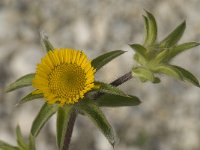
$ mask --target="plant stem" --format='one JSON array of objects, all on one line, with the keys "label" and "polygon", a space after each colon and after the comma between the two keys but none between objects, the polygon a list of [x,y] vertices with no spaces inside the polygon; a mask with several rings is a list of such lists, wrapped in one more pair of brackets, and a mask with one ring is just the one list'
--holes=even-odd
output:
[{"label": "plant stem", "polygon": [[77,115],[77,112],[74,110],[71,114],[68,124],[67,129],[65,136],[63,150],[68,150],[69,148],[70,143],[71,139],[74,126]]},{"label": "plant stem", "polygon": [[[68,150],[69,148],[70,143],[73,130],[75,122],[77,116],[77,112],[75,110],[71,115],[68,123],[67,130],[65,136],[64,144],[63,149],[64,150]],[[132,75],[131,72],[129,72],[125,74],[112,82],[110,84],[114,86],[118,86],[122,84],[131,79],[132,79]],[[102,94],[98,95],[101,96],[101,95]]]}]

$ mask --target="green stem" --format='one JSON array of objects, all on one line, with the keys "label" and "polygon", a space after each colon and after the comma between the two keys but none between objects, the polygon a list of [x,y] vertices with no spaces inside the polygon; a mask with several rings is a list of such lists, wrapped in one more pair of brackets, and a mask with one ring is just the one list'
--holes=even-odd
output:
[{"label": "green stem", "polygon": [[[64,144],[63,149],[64,150],[68,150],[69,148],[70,143],[73,130],[75,122],[77,116],[77,112],[75,110],[71,115],[68,123],[67,130],[65,136]],[[132,75],[131,72],[129,72],[125,74],[112,82],[110,84],[114,86],[118,86],[122,84],[131,79],[132,79]]]}]

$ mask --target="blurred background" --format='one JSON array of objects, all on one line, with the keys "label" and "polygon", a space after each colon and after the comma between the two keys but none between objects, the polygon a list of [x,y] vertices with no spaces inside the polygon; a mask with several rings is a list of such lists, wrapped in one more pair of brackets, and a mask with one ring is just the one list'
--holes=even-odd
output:
[{"label": "blurred background", "polygon": [[[105,82],[110,82],[129,71],[134,63],[132,59],[133,52],[127,44],[143,42],[144,29],[144,25],[142,16],[145,9],[153,13],[157,20],[159,31],[159,39],[162,38],[184,20],[187,22],[187,26],[184,37],[179,42],[194,41],[200,42],[200,21],[199,16],[200,0],[128,0],[36,0],[1,0],[0,3],[0,139],[10,143],[15,144],[15,129],[18,123],[24,136],[28,137],[32,122],[44,101],[38,100],[19,106],[15,105],[31,88],[22,89],[6,94],[3,91],[8,84],[23,75],[35,71],[35,67],[45,53],[40,44],[40,32],[45,31],[48,35],[50,40],[55,47],[67,47],[84,50],[88,55],[91,60],[100,54],[113,50],[122,49],[128,52],[111,62],[96,74],[96,79]],[[142,104],[135,107],[113,108],[104,108],[103,110],[106,114],[108,119],[116,130],[120,140],[115,150],[200,150],[200,89],[189,84],[178,81],[168,77],[162,77],[162,82],[158,84],[147,83],[143,84],[137,79],[133,79],[119,87],[130,94],[138,96],[142,100]],[[112,148],[104,137],[87,117],[79,116],[76,122],[71,145],[71,150],[112,150]],[[200,79],[200,46],[180,55],[172,62],[189,70]],[[37,150],[56,150],[55,131],[55,117],[53,117],[43,129],[37,139]]]}]

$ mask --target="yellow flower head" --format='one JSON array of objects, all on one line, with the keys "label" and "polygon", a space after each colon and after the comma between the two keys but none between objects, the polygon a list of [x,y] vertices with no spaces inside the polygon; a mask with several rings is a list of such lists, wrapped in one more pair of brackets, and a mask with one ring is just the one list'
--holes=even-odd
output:
[{"label": "yellow flower head", "polygon": [[83,98],[85,93],[91,90],[94,86],[94,77],[95,69],[91,66],[91,62],[90,62],[85,54],[81,51],[65,48],[55,49],[53,51],[49,51],[41,60],[41,63],[37,65],[36,74],[33,80],[33,87],[39,90],[37,92],[43,93],[45,98],[49,104],[58,103],[62,105],[67,104],[73,104]]}]

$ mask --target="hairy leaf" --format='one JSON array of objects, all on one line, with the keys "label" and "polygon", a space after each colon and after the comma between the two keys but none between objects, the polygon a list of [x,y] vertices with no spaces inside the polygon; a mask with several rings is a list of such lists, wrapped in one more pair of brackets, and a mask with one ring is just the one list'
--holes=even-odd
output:
[{"label": "hairy leaf", "polygon": [[173,68],[174,67],[181,73],[183,80],[187,81],[198,87],[200,87],[198,79],[191,73],[183,68],[182,68],[178,66],[174,66],[173,64]]},{"label": "hairy leaf", "polygon": [[109,94],[105,94],[101,96],[94,102],[96,102],[98,106],[103,107],[116,107],[129,106],[133,106],[138,105],[142,102],[135,96],[129,95],[128,97],[126,96],[122,96]]},{"label": "hairy leaf", "polygon": [[62,150],[64,144],[65,134],[67,129],[68,123],[73,107],[69,105],[65,105],[67,106],[61,107],[58,108],[57,117],[57,143],[59,150]]},{"label": "hairy leaf", "polygon": [[17,142],[20,148],[25,149],[27,149],[27,146],[22,135],[21,130],[19,126],[17,126],[16,131],[17,138]]},{"label": "hairy leaf", "polygon": [[173,31],[162,41],[160,43],[160,47],[168,48],[174,46],[181,38],[185,30],[186,26],[186,22],[185,21],[182,23]]},{"label": "hairy leaf", "polygon": [[97,58],[93,59],[91,63],[93,67],[97,70],[98,70],[105,65],[117,57],[123,54],[124,53],[126,52],[121,50],[115,50],[117,51],[112,51],[99,56]]},{"label": "hairy leaf", "polygon": [[21,149],[15,146],[13,146],[5,142],[0,140],[0,149],[3,150],[19,150]]},{"label": "hairy leaf", "polygon": [[114,95],[127,96],[125,93],[118,88],[114,86],[113,86],[110,84],[105,83],[101,82],[97,82],[93,83],[96,84],[94,85],[100,88],[98,89],[97,90],[103,93],[113,94]]},{"label": "hairy leaf", "polygon": [[182,77],[179,71],[179,70],[174,67],[170,65],[158,65],[160,66],[156,66],[154,70],[155,72],[160,73],[166,74],[166,75],[174,77],[178,79],[182,80]]},{"label": "hairy leaf", "polygon": [[32,74],[28,74],[24,76],[23,76],[17,80],[13,83],[12,83],[6,88],[6,92],[9,92],[14,90],[17,89],[28,86],[31,86],[32,85],[32,81],[35,75],[34,73],[30,73]]},{"label": "hairy leaf", "polygon": [[48,36],[43,32],[41,32],[40,36],[41,34],[41,42],[42,46],[46,52],[47,52],[54,49],[54,48],[48,39]]},{"label": "hairy leaf", "polygon": [[157,26],[156,21],[153,15],[147,11],[146,10],[147,18],[145,15],[144,18],[145,23],[146,35],[144,45],[151,45],[155,43],[157,36]]},{"label": "hairy leaf", "polygon": [[30,133],[29,140],[29,150],[36,150],[35,143],[35,137],[31,134]]},{"label": "hairy leaf", "polygon": [[199,43],[193,42],[190,42],[182,44],[170,49],[169,53],[167,58],[168,58],[169,61],[171,59],[180,53],[190,49],[194,47],[199,46]]},{"label": "hairy leaf", "polygon": [[109,123],[106,118],[102,111],[100,109],[93,101],[89,100],[88,100],[87,104],[83,103],[82,105],[79,105],[79,109],[93,121],[94,123],[100,130],[105,136],[108,140],[112,146],[114,146],[116,142],[117,138],[116,139],[116,135],[114,131]]},{"label": "hairy leaf", "polygon": [[34,99],[43,98],[43,94],[41,93],[36,93],[37,90],[35,90],[33,91],[21,99],[18,104],[21,104],[34,100]]},{"label": "hairy leaf", "polygon": [[142,82],[143,81],[149,81],[154,82],[155,78],[153,72],[146,68],[142,67],[136,67],[132,69],[132,75],[140,78]]},{"label": "hairy leaf", "polygon": [[58,107],[57,105],[52,105],[45,103],[42,107],[38,114],[33,122],[31,129],[31,134],[35,137],[37,136],[41,129],[44,125],[55,112],[57,111]]}]

